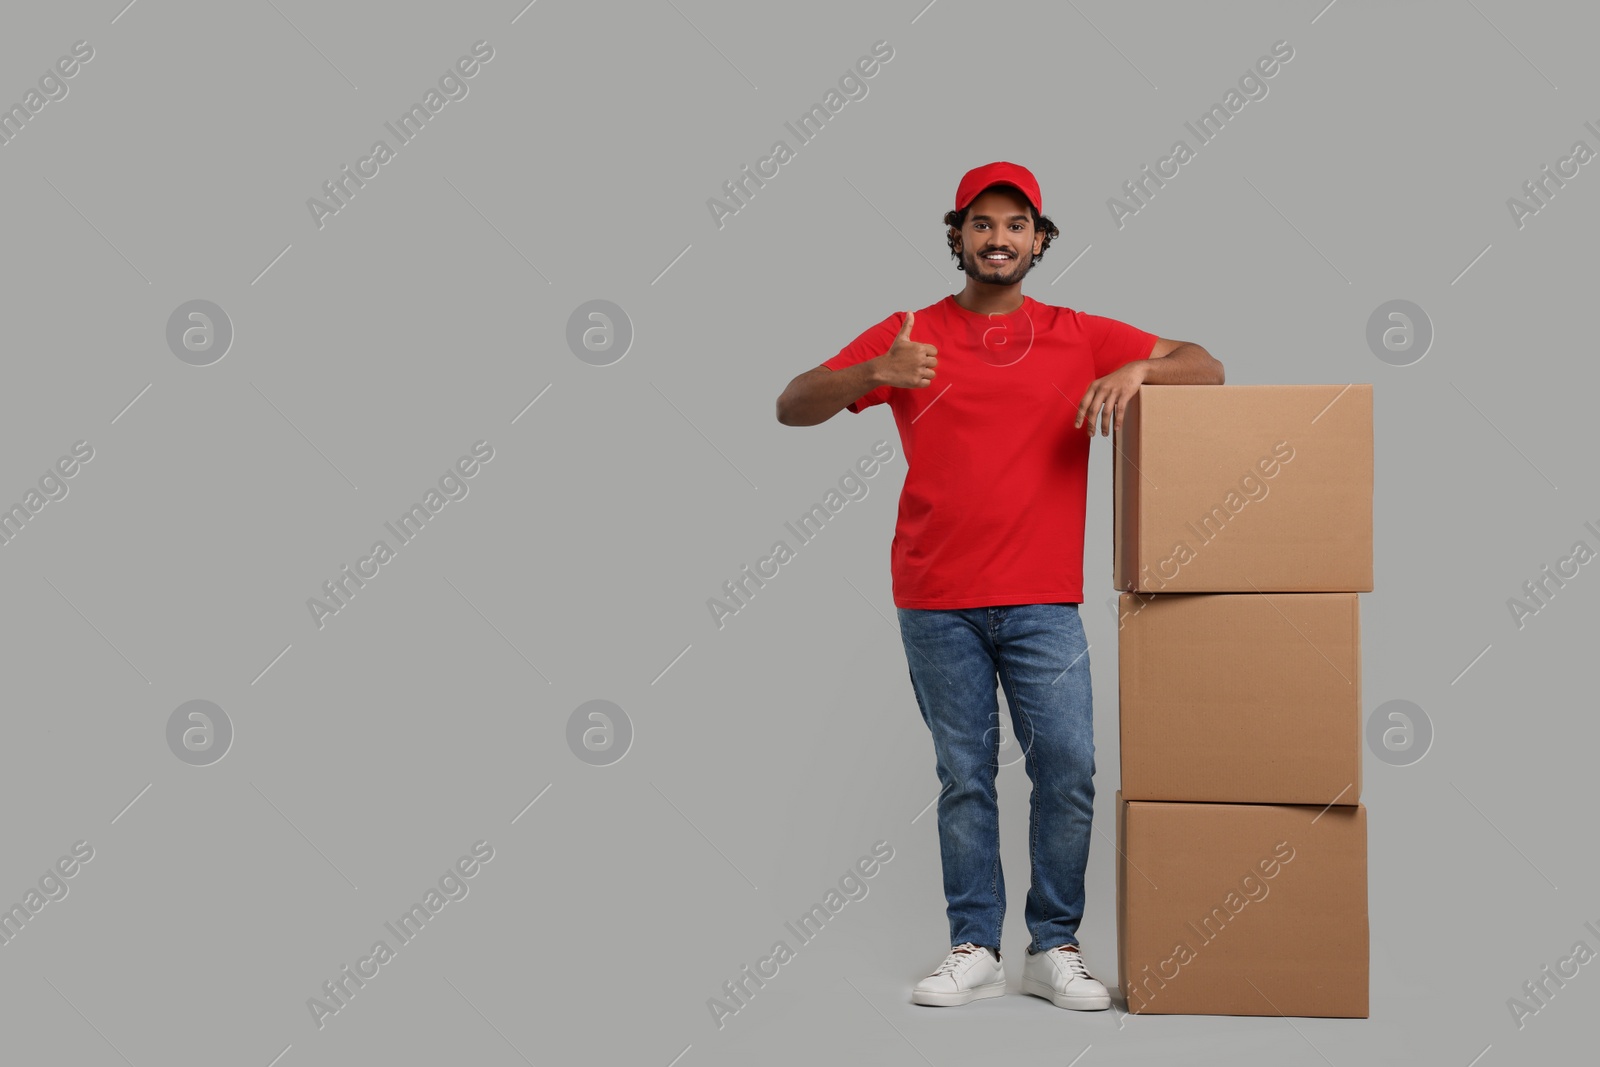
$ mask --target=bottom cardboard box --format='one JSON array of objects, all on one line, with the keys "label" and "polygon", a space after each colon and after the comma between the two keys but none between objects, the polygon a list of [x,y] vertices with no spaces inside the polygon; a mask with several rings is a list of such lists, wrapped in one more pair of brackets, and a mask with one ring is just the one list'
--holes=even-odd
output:
[{"label": "bottom cardboard box", "polygon": [[1117,794],[1117,917],[1119,982],[1130,1014],[1198,1014],[1368,1017],[1369,955],[1365,806],[1320,807],[1315,806],[1125,801]]}]

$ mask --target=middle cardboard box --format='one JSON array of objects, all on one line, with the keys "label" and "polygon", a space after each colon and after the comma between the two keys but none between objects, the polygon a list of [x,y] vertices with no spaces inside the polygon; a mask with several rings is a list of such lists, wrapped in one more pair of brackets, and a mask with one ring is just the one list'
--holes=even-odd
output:
[{"label": "middle cardboard box", "polygon": [[1361,785],[1361,713],[1359,603],[1355,593],[1227,594],[1123,594],[1119,606],[1119,652],[1121,789],[1124,800],[1274,804],[1354,805],[1359,801]]}]

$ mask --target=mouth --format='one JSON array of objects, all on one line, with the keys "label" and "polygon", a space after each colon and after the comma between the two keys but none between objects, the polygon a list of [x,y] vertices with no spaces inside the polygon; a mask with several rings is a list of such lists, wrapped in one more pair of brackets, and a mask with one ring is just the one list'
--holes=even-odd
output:
[{"label": "mouth", "polygon": [[999,251],[985,252],[980,258],[983,262],[998,265],[1002,265],[1010,261],[1014,258],[1010,253]]}]

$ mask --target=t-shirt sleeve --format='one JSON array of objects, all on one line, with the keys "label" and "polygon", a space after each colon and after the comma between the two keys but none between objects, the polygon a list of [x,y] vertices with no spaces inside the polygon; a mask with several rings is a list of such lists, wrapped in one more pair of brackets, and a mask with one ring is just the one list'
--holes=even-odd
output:
[{"label": "t-shirt sleeve", "polygon": [[1080,321],[1091,342],[1096,378],[1101,377],[1134,360],[1147,358],[1158,340],[1158,336],[1112,318],[1081,313]]},{"label": "t-shirt sleeve", "polygon": [[[824,361],[822,365],[834,370],[840,370],[888,352],[905,318],[904,313],[897,312],[866,330],[834,356]],[[846,407],[853,413],[859,413],[866,408],[889,401],[892,387],[885,385],[873,389]]]}]

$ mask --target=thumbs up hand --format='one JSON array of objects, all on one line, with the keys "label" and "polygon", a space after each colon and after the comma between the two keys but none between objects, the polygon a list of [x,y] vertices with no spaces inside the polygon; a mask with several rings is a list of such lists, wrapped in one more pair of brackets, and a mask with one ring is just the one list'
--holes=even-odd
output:
[{"label": "thumbs up hand", "polygon": [[914,312],[907,312],[905,319],[888,352],[877,358],[879,378],[883,383],[895,388],[925,388],[930,385],[935,375],[937,348],[933,345],[916,342],[910,336],[914,323]]}]

